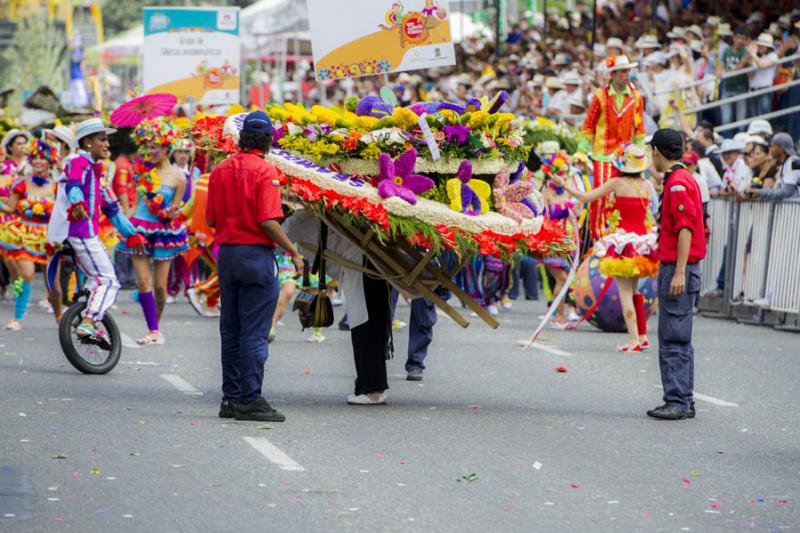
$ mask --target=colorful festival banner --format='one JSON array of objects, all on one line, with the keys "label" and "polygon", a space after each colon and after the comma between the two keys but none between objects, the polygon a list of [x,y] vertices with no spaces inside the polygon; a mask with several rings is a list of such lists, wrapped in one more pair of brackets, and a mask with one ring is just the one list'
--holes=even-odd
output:
[{"label": "colorful festival banner", "polygon": [[455,52],[451,35],[448,10],[441,5],[448,5],[447,1],[435,0],[307,0],[316,77],[319,81],[449,66],[455,65]]},{"label": "colorful festival banner", "polygon": [[143,79],[145,92],[175,94],[181,104],[192,96],[197,104],[239,104],[240,92],[240,59],[241,49],[239,33],[239,8],[144,8]]}]

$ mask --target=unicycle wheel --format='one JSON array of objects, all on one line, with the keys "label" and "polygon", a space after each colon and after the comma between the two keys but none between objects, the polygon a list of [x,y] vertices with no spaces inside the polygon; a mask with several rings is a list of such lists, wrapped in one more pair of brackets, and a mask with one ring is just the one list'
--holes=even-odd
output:
[{"label": "unicycle wheel", "polygon": [[77,335],[77,329],[82,319],[81,315],[86,306],[86,302],[80,301],[67,308],[59,324],[59,342],[64,353],[69,362],[79,371],[86,374],[105,374],[111,371],[118,363],[121,356],[122,343],[119,330],[113,318],[107,314],[102,321],[97,323],[96,328],[105,335],[100,338],[82,338]]}]

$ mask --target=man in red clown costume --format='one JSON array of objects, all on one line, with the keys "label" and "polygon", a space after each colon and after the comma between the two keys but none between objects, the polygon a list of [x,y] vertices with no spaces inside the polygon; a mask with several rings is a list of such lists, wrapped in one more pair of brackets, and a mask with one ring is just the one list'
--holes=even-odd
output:
[{"label": "man in red clown costume", "polygon": [[[630,62],[626,55],[607,57],[605,61],[612,82],[595,92],[583,126],[583,131],[592,141],[592,156],[594,168],[594,187],[600,187],[612,177],[614,155],[630,143],[643,144],[646,134],[644,126],[644,101],[642,96],[630,81],[630,72],[638,64]],[[606,200],[602,199],[593,203],[590,207],[590,234],[593,241],[599,239],[604,232],[607,206]]]}]

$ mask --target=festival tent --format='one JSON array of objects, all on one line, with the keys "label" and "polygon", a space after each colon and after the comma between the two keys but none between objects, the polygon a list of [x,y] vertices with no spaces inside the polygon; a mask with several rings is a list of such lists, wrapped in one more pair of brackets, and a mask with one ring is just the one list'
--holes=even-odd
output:
[{"label": "festival tent", "polygon": [[140,62],[141,50],[144,38],[144,32],[143,25],[139,25],[129,30],[128,30],[101,44],[91,48],[86,53],[86,60],[92,64],[98,64],[102,61],[104,64],[125,65],[135,65]]}]

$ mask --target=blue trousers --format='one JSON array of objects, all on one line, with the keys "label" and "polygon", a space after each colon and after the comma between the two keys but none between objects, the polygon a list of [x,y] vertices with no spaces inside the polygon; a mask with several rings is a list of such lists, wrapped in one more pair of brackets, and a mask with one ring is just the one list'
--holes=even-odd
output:
[{"label": "blue trousers", "polygon": [[512,285],[509,292],[509,298],[515,300],[519,297],[521,284],[523,288],[526,300],[538,300],[538,269],[533,258],[526,256],[516,259],[512,271]]},{"label": "blue trousers", "polygon": [[419,298],[412,301],[410,305],[411,309],[411,314],[409,328],[408,358],[405,367],[407,371],[414,369],[425,370],[424,361],[427,356],[429,346],[433,339],[433,329],[438,319],[435,306],[431,301],[426,298]]},{"label": "blue trousers", "polygon": [[224,399],[230,399],[242,403],[249,403],[261,396],[264,373],[264,366],[268,357],[268,334],[277,303],[279,293],[273,249],[264,246],[250,245],[222,245],[219,250],[218,261],[218,270],[221,299],[220,333],[221,337],[222,389]]},{"label": "blue trousers", "polygon": [[686,272],[686,289],[679,297],[670,297],[669,287],[675,272],[675,264],[661,263],[658,277],[659,315],[658,337],[659,343],[659,360],[665,403],[679,403],[687,412],[693,401],[694,375],[694,349],[692,345],[693,311],[695,303],[699,295],[701,284],[701,269],[699,264],[687,265]]}]

